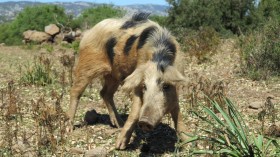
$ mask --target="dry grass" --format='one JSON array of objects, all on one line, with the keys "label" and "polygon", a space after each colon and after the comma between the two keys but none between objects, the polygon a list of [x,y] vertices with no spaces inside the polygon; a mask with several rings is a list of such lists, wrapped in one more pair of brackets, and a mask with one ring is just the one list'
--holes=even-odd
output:
[{"label": "dry grass", "polygon": [[[195,146],[202,147],[209,147],[208,143],[196,144],[182,148],[178,147],[178,141],[169,116],[164,117],[162,124],[152,132],[147,134],[138,129],[134,133],[128,149],[123,151],[114,150],[114,144],[117,136],[120,130],[110,126],[109,118],[106,107],[102,103],[99,93],[101,86],[99,80],[94,81],[85,91],[78,109],[76,120],[78,124],[75,130],[71,133],[65,133],[65,123],[66,117],[64,112],[67,108],[69,99],[69,88],[72,82],[72,71],[74,64],[74,51],[70,49],[58,46],[54,46],[53,52],[49,53],[45,49],[35,47],[31,50],[18,47],[0,47],[0,152],[1,156],[81,156],[89,150],[100,147],[106,150],[108,156],[178,156],[187,156],[191,147]],[[274,119],[275,126],[279,118],[276,114],[273,118],[266,114],[260,122],[258,119],[258,114],[262,110],[252,111],[248,109],[248,103],[257,100],[265,102],[268,94],[273,95],[272,104],[276,110],[279,106],[279,97],[280,86],[278,81],[259,82],[247,80],[238,76],[239,63],[238,50],[234,45],[234,41],[230,40],[221,43],[217,51],[212,57],[210,62],[198,64],[187,59],[185,63],[185,72],[190,81],[189,85],[184,87],[180,96],[180,103],[186,124],[188,124],[190,133],[195,133],[199,127],[201,127],[205,124],[190,114],[189,110],[200,110],[196,103],[198,102],[211,106],[207,98],[208,97],[220,102],[221,96],[226,95],[238,104],[238,110],[245,114],[244,118],[249,126],[250,131],[255,132],[261,132],[262,128],[272,126],[270,119]],[[20,84],[19,80],[25,72],[22,66],[34,61],[32,56],[39,56],[43,53],[45,58],[52,62],[50,69],[55,75],[54,82],[43,86],[28,84]],[[130,101],[126,95],[118,90],[115,99],[118,109],[125,119],[130,108]],[[98,122],[94,125],[85,125],[82,123],[86,112],[94,109],[98,114]],[[267,108],[266,113],[273,111]],[[262,123],[264,127],[260,127]]]}]

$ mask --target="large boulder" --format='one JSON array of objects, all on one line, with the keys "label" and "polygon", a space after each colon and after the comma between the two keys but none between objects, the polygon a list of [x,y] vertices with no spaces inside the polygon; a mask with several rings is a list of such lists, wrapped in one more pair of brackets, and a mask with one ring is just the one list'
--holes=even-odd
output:
[{"label": "large boulder", "polygon": [[51,25],[45,26],[45,29],[44,29],[46,33],[47,33],[52,36],[53,36],[59,33],[60,31],[59,27],[58,26],[54,24],[49,24]]},{"label": "large boulder", "polygon": [[51,39],[51,36],[48,34],[47,33],[34,30],[28,30],[24,32],[23,33],[23,34],[25,42],[33,41],[35,42],[42,43],[48,41],[52,40]]}]

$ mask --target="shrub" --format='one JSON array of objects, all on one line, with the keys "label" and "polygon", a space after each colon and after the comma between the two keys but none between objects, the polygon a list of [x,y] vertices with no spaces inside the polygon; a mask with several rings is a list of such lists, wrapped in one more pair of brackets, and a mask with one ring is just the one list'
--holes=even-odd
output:
[{"label": "shrub", "polygon": [[74,25],[79,25],[80,29],[81,28],[87,29],[90,28],[96,24],[104,19],[108,18],[119,17],[123,16],[124,15],[124,11],[121,10],[112,6],[113,5],[104,5],[106,4],[96,7],[87,9],[83,11],[80,17],[79,17],[72,22],[76,24]]},{"label": "shrub", "polygon": [[213,28],[209,27],[203,27],[198,31],[188,35],[185,38],[183,44],[186,48],[186,50],[190,55],[195,57],[197,58],[199,62],[203,62],[209,59],[209,57],[215,53],[218,46],[220,42],[220,38],[218,34]]},{"label": "shrub", "polygon": [[280,37],[279,39],[280,33],[280,23],[277,21],[270,21],[261,29],[252,33],[245,37],[240,38],[241,55],[242,61],[242,70],[243,74],[248,75],[251,79],[255,80],[266,79],[270,76],[280,76]]},{"label": "shrub", "polygon": [[167,16],[156,15],[152,15],[151,14],[150,19],[156,22],[160,25],[163,26],[167,26]]}]

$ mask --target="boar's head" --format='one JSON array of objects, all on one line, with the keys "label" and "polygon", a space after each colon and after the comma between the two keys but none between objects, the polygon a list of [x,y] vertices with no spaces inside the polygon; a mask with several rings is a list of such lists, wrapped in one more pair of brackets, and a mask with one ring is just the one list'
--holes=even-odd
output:
[{"label": "boar's head", "polygon": [[139,90],[141,94],[142,104],[140,111],[138,111],[139,117],[138,126],[144,131],[149,131],[154,129],[161,120],[164,115],[172,110],[178,103],[178,99],[177,90],[176,86],[180,83],[185,82],[184,76],[173,66],[167,66],[164,70],[160,70],[155,62],[150,61],[140,66],[130,75],[126,78],[123,87],[124,90],[132,91]]}]

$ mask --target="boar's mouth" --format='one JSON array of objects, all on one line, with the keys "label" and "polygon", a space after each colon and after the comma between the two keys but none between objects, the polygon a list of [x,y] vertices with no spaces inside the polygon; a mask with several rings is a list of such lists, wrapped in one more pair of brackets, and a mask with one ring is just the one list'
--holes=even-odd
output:
[{"label": "boar's mouth", "polygon": [[148,132],[153,130],[157,125],[158,124],[151,119],[152,118],[142,116],[139,120],[138,125],[142,131],[143,130],[144,132]]}]

